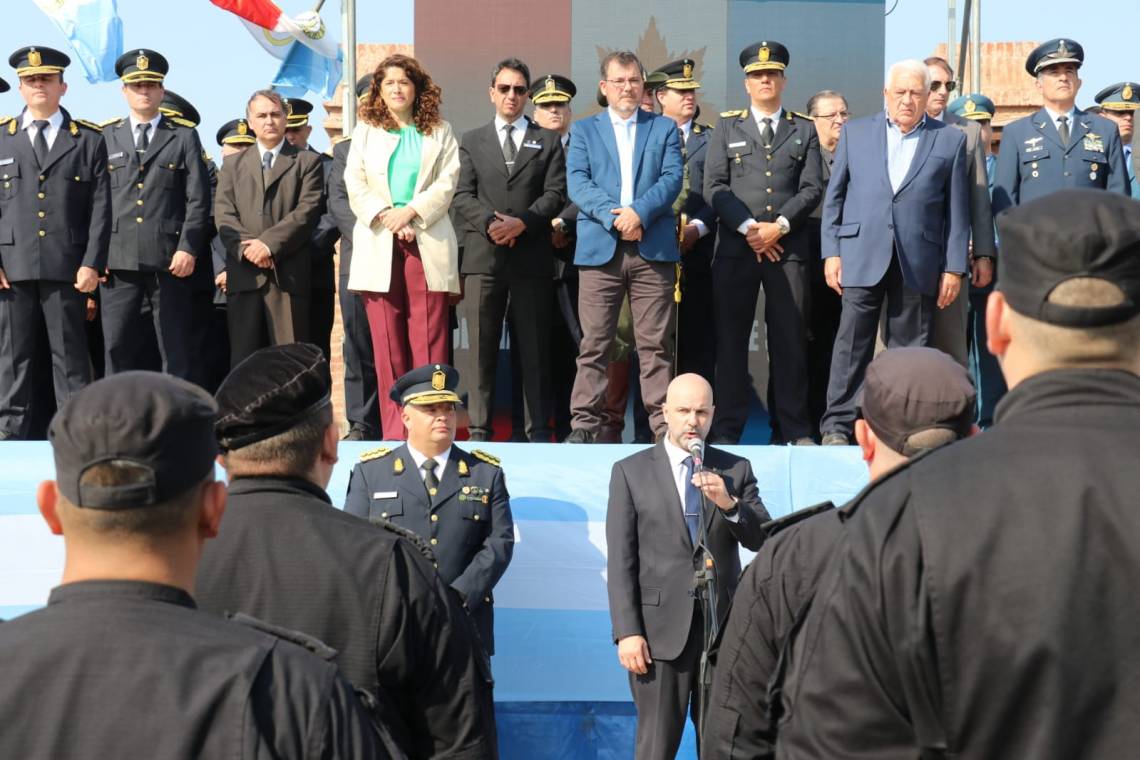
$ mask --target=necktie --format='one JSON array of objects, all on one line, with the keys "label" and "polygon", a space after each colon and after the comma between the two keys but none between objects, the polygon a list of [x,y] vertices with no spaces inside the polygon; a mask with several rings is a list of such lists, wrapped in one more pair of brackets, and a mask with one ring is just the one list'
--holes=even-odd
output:
[{"label": "necktie", "polygon": [[697,543],[700,521],[700,493],[696,486],[692,484],[693,468],[693,458],[689,456],[683,460],[685,489],[684,512],[685,521],[694,547]]},{"label": "necktie", "polygon": [[437,491],[439,483],[438,477],[436,476],[435,471],[439,463],[434,458],[428,458],[421,464],[421,468],[425,472],[424,483],[429,497],[434,497]]},{"label": "necktie", "polygon": [[141,159],[149,146],[149,138],[148,134],[151,126],[149,123],[145,123],[138,126],[139,135],[136,146],[136,149]]},{"label": "necktie", "polygon": [[33,147],[36,159],[41,167],[45,165],[49,151],[46,139],[46,133],[49,123],[47,120],[35,120],[32,124],[36,127],[37,133],[33,141]]},{"label": "necktie", "polygon": [[774,139],[774,131],[772,127],[772,122],[771,118],[766,117],[762,119],[764,125],[761,132],[762,141],[766,148],[770,147]]},{"label": "necktie", "polygon": [[267,184],[272,167],[273,161],[273,153],[268,151],[262,157],[263,179]]},{"label": "necktie", "polygon": [[1068,117],[1063,115],[1058,118],[1059,125],[1058,130],[1062,144],[1066,147],[1069,145],[1070,135],[1070,130],[1068,124]]},{"label": "necktie", "polygon": [[517,150],[513,138],[514,127],[509,123],[502,128],[505,136],[502,146],[502,150],[505,162],[509,171],[513,167],[517,154]]}]

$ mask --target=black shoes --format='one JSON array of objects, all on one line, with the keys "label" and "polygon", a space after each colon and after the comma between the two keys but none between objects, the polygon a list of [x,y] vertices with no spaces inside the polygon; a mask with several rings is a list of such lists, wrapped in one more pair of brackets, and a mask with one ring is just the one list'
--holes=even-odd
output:
[{"label": "black shoes", "polygon": [[564,439],[563,443],[580,444],[585,444],[594,443],[596,437],[594,433],[581,428],[577,428],[572,430],[570,434]]},{"label": "black shoes", "polygon": [[831,431],[823,434],[821,445],[828,446],[843,446],[850,445],[850,441],[847,435],[844,433],[836,431]]}]

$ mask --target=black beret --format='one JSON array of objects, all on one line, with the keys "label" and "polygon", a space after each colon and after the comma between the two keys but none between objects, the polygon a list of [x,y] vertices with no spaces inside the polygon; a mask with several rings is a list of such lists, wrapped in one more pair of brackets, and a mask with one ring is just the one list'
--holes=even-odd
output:
[{"label": "black beret", "polygon": [[410,371],[396,380],[389,395],[392,400],[400,404],[424,405],[449,402],[460,404],[461,400],[456,391],[459,383],[459,372],[454,368],[445,364],[428,364]]},{"label": "black beret", "polygon": [[218,415],[216,430],[218,442],[223,451],[238,449],[288,431],[311,413],[331,403],[331,379],[329,365],[320,349],[312,344],[294,343],[269,347],[256,351],[236,366],[225,379],[217,391]]},{"label": "black beret", "polygon": [[[999,275],[997,287],[1015,311],[1034,320],[1067,327],[1097,327],[1124,322],[1140,312],[1140,203],[1120,194],[1093,189],[1071,189],[1058,191],[1000,214],[996,219],[1003,254],[998,259]],[[1049,296],[1058,285],[1073,278],[1096,278],[1116,284],[1125,294],[1124,303],[1112,306],[1086,306],[1049,303]]]},{"label": "black beret", "polygon": [[[48,436],[54,451],[57,485],[66,499],[79,507],[111,510],[141,508],[164,503],[205,479],[212,470],[218,447],[213,431],[217,408],[212,398],[198,386],[174,377],[153,372],[133,371],[121,373],[95,382],[71,396],[51,421]],[[145,483],[113,486],[80,485],[82,476],[92,466],[111,462],[126,462],[148,473]]]},{"label": "black beret", "polygon": [[[869,364],[860,396],[860,414],[878,438],[894,451],[909,457],[969,435],[974,424],[976,392],[963,366],[941,351],[924,347],[904,347],[885,350]],[[942,431],[944,435],[925,436],[920,447],[911,442],[912,435],[929,431]]]},{"label": "black beret", "polygon": [[115,62],[115,72],[124,83],[145,82],[163,83],[170,66],[164,56],[154,50],[146,49],[138,49],[123,54]]}]

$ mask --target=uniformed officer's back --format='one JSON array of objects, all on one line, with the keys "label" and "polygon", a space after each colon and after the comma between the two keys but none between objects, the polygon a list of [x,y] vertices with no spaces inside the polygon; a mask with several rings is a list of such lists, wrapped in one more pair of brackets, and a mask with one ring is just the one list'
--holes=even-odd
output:
[{"label": "uniformed officer's back", "polygon": [[338,675],[329,649],[318,641],[285,631],[245,626],[198,612],[189,593],[203,542],[216,534],[226,504],[225,486],[213,480],[215,406],[208,395],[185,381],[139,371],[98,382],[73,397],[54,418],[50,432],[56,463],[56,480],[43,483],[37,493],[41,512],[53,533],[64,535],[66,558],[63,584],[52,591],[47,607],[0,626],[0,758],[90,757],[109,758],[402,757],[383,747],[350,685]]}]

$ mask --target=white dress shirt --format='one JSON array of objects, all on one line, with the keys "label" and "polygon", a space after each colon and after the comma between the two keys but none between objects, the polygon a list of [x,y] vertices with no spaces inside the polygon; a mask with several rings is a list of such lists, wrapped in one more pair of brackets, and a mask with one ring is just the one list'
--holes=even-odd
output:
[{"label": "white dress shirt", "polygon": [[1060,124],[1059,120],[1061,116],[1066,116],[1071,140],[1074,133],[1074,127],[1076,126],[1075,111],[1075,107],[1065,112],[1056,112],[1046,106],[1043,108],[1049,116],[1058,132],[1060,132]]},{"label": "white dress shirt", "polygon": [[257,146],[259,153],[259,158],[262,165],[264,165],[264,158],[266,153],[272,153],[274,165],[286,142],[283,138],[274,148],[270,149],[265,147],[258,141]]},{"label": "white dress shirt", "polygon": [[[668,458],[675,485],[679,498],[683,516],[685,507],[686,491],[689,473],[685,463],[686,458],[692,456],[689,452],[680,448],[666,436],[664,440],[664,448]],[[739,518],[739,512],[732,515],[725,514],[722,509],[722,516],[731,522],[737,522]],[[713,502],[706,500],[706,506],[710,509],[720,509]]]},{"label": "white dress shirt", "polygon": [[[516,155],[522,150],[523,138],[528,126],[525,116],[521,116],[511,124],[514,128],[511,134],[512,140],[514,142]],[[494,121],[497,138],[501,148],[504,142],[504,136],[503,129],[508,123],[496,114]]]},{"label": "white dress shirt", "polygon": [[[410,443],[406,443],[408,450],[416,466],[417,471],[422,481],[426,479],[426,472],[421,466],[429,457],[416,450]],[[430,458],[432,458],[439,463],[435,470],[436,478],[441,481],[449,459],[451,449],[449,447],[445,452]]]},{"label": "white dress shirt", "polygon": [[157,116],[148,122],[141,122],[135,119],[133,115],[129,117],[132,137],[137,150],[140,135],[139,128],[141,124],[146,123],[150,125],[148,132],[148,142],[153,140],[156,134],[158,125],[162,117],[161,112]]},{"label": "white dress shirt", "polygon": [[629,118],[624,119],[611,108],[607,108],[614,129],[619,158],[621,181],[619,204],[623,208],[631,205],[634,199],[634,186],[633,167],[638,111],[634,112]]},{"label": "white dress shirt", "polygon": [[[62,111],[58,110],[51,116],[47,119],[48,125],[45,132],[45,138],[49,151],[53,147],[56,136],[58,135],[63,123],[63,116]],[[37,120],[29,111],[25,110],[23,114],[22,127],[27,133],[30,140],[34,142],[37,135],[37,129],[32,123]]]},{"label": "white dress shirt", "polygon": [[924,113],[921,121],[907,133],[903,133],[898,125],[892,121],[888,114],[886,136],[888,169],[889,179],[893,192],[897,192],[903,181],[908,173],[916,153],[922,131],[925,127],[926,117]]}]

